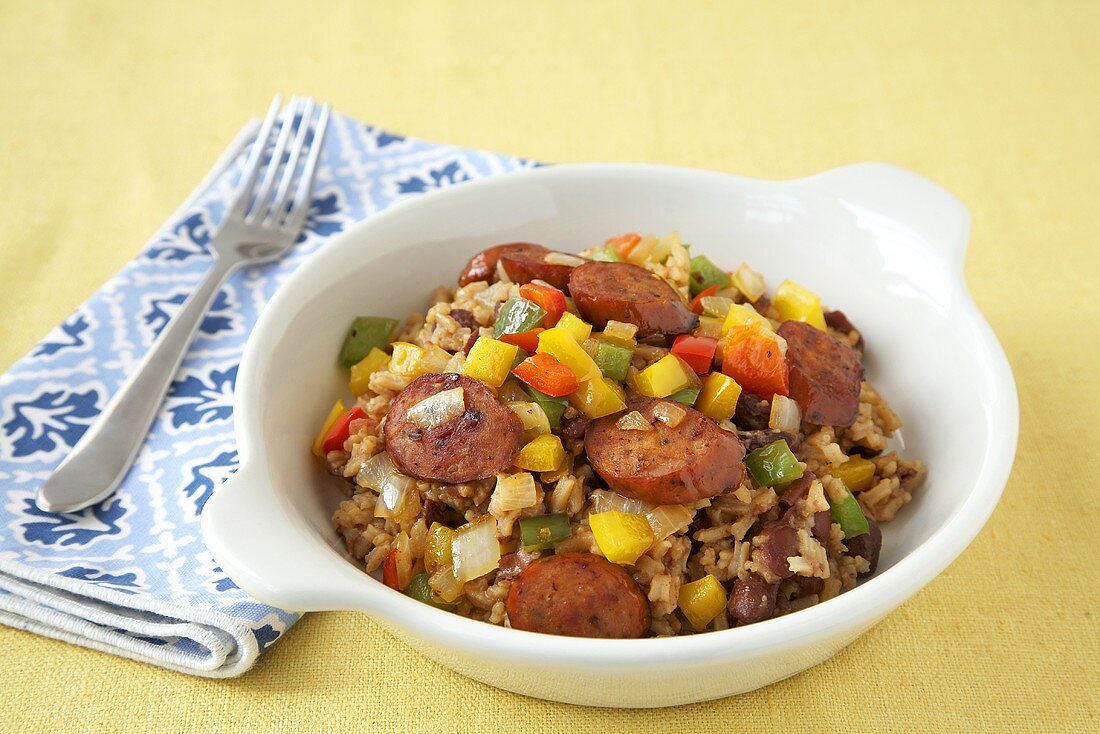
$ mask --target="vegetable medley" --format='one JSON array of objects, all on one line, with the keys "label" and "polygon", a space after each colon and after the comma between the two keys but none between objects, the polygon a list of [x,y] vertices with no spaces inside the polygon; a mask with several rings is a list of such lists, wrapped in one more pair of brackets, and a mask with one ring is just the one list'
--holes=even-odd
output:
[{"label": "vegetable medley", "polygon": [[439,289],[426,315],[414,315],[400,328],[391,317],[355,317],[339,355],[353,400],[337,399],[311,447],[330,473],[344,478],[349,495],[333,518],[351,556],[392,588],[433,607],[528,631],[598,637],[632,637],[695,633],[757,622],[812,605],[850,589],[876,569],[882,538],[879,527],[908,502],[924,471],[921,462],[901,460],[886,444],[901,423],[862,374],[863,337],[842,312],[825,310],[817,293],[786,279],[769,295],[763,277],[746,265],[727,271],[673,236],[626,234],[573,256],[530,243],[500,244],[475,255],[458,278],[458,289]]}]

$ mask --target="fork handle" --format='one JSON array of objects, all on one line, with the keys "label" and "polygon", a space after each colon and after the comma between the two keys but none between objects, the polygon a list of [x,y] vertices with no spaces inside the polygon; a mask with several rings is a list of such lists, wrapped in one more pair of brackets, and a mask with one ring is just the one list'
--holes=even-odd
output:
[{"label": "fork handle", "polygon": [[240,262],[233,258],[216,258],[213,266],[179,310],[164,327],[146,354],[73,449],[39,489],[38,505],[52,512],[74,512],[95,503],[112,493],[125,477],[146,438],[176,372],[210,304],[224,281]]}]

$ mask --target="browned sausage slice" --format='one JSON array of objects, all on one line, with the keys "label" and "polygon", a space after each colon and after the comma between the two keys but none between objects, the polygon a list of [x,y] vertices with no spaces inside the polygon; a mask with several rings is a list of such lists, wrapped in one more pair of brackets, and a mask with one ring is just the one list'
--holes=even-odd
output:
[{"label": "browned sausage slice", "polygon": [[787,341],[786,361],[789,371],[789,395],[800,407],[805,421],[816,424],[841,427],[851,425],[858,415],[862,368],[855,352],[830,335],[806,323],[786,320],[776,332]]},{"label": "browned sausage slice", "polygon": [[744,449],[736,436],[720,428],[702,413],[678,403],[671,403],[686,411],[683,420],[674,427],[654,418],[653,407],[665,401],[648,398],[634,398],[629,403],[629,410],[637,410],[650,421],[653,429],[644,431],[619,428],[619,414],[594,420],[586,432],[585,445],[589,463],[610,487],[621,494],[656,504],[684,504],[711,497],[736,488],[742,481]]},{"label": "browned sausage slice", "polygon": [[600,638],[638,638],[647,633],[650,623],[650,612],[648,600],[632,577],[621,567],[597,555],[585,553],[564,553],[534,562],[523,571],[510,588],[506,604],[510,625],[516,629],[560,635]]},{"label": "browned sausage slice", "polygon": [[673,287],[656,275],[638,266],[627,263],[590,262],[574,269],[569,279],[570,292],[579,310],[594,325],[601,328],[610,320],[632,323],[638,326],[638,336],[642,338],[658,334],[675,335],[690,332],[698,325],[698,316],[690,310]]},{"label": "browned sausage slice", "polygon": [[[577,265],[566,262],[571,260],[583,262],[580,257],[543,248],[542,251],[512,251],[501,255],[500,261],[505,271],[513,282],[523,284],[536,280],[541,280],[563,291],[567,290],[571,273]],[[559,259],[563,261],[546,262],[549,256],[552,260]]]},{"label": "browned sausage slice", "polygon": [[545,253],[550,251],[541,245],[531,243],[518,242],[497,245],[484,250],[471,258],[458,277],[458,285],[464,286],[472,282],[481,280],[488,281],[495,280],[496,267],[498,262],[503,255],[517,253]]},{"label": "browned sausage slice", "polygon": [[[513,411],[501,404],[489,389],[477,380],[451,373],[422,375],[408,385],[392,402],[384,425],[384,437],[387,450],[398,468],[405,474],[420,479],[452,484],[486,478],[509,469],[522,445],[523,431],[522,424]],[[441,425],[425,430],[407,416],[408,410],[434,394],[458,387],[463,389],[465,411],[457,417]]]}]

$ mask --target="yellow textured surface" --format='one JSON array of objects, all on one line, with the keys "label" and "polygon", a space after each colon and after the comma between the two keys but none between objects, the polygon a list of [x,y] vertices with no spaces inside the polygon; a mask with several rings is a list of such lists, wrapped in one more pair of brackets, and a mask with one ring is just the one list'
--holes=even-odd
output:
[{"label": "yellow textured surface", "polygon": [[407,134],[556,161],[635,160],[698,166],[762,177],[796,177],[850,161],[881,160],[909,167],[950,188],[968,204],[975,221],[966,272],[975,297],[1001,338],[1018,380],[1021,402],[1020,453],[1001,505],[970,550],[934,583],[836,658],[799,676],[739,698],[658,712],[595,711],[525,699],[465,680],[405,650],[361,615],[319,614],[306,618],[246,676],[228,683],[191,678],[0,627],[0,730],[262,731],[294,729],[376,731],[808,731],[1099,730],[1100,631],[1096,462],[1100,341],[1095,334],[1100,264],[1097,205],[1100,188],[1100,3],[967,2],[818,4],[617,2],[467,3],[180,3],[0,2],[0,370],[10,364],[120,267],[188,193],[247,118],[260,113],[275,90],[310,93],[354,116]]}]

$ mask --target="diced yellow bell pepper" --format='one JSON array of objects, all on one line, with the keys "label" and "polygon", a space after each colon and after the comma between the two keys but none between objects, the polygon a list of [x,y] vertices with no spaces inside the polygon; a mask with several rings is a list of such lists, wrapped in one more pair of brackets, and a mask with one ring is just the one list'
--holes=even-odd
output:
[{"label": "diced yellow bell pepper", "polygon": [[568,330],[556,326],[539,334],[537,352],[547,354],[555,358],[574,372],[579,381],[591,380],[601,376],[601,372],[593,359],[584,350],[581,345]]},{"label": "diced yellow bell pepper", "polygon": [[841,479],[851,491],[858,492],[870,489],[873,484],[876,466],[873,462],[860,456],[853,456],[838,467],[830,470],[834,477]]},{"label": "diced yellow bell pepper", "polygon": [[590,419],[595,419],[621,411],[626,408],[625,397],[622,387],[613,381],[602,377],[597,377],[593,379],[580,382],[579,389],[567,397],[571,405]]},{"label": "diced yellow bell pepper", "polygon": [[802,286],[790,280],[785,280],[777,289],[773,303],[782,321],[800,321],[808,323],[822,331],[827,330],[822,309],[820,297]]},{"label": "diced yellow bell pepper", "polygon": [[758,324],[767,331],[775,331],[768,319],[758,313],[750,306],[742,304],[733,304],[727,314],[722,326],[722,330],[723,334],[729,331],[735,327],[753,324]]},{"label": "diced yellow bell pepper", "polygon": [[605,326],[601,336],[605,340],[620,346],[633,347],[637,344],[636,335],[638,328],[636,325],[629,323],[609,320]]},{"label": "diced yellow bell pepper", "polygon": [[369,381],[372,374],[386,366],[390,360],[390,356],[377,347],[373,347],[366,357],[350,368],[349,386],[352,393],[358,397],[369,391]]},{"label": "diced yellow bell pepper", "polygon": [[569,333],[580,344],[590,337],[593,329],[592,325],[584,321],[570,312],[566,311],[561,316],[555,328],[559,328]]},{"label": "diced yellow bell pepper", "polygon": [[514,462],[515,467],[534,472],[547,472],[556,471],[561,468],[566,458],[566,454],[560,438],[552,434],[544,434],[527,443],[520,451]]},{"label": "diced yellow bell pepper", "polygon": [[702,579],[682,585],[679,592],[678,603],[680,609],[696,631],[703,631],[710,623],[727,605],[727,593],[715,576],[709,574]]},{"label": "diced yellow bell pepper", "polygon": [[347,410],[342,400],[337,400],[330,412],[325,420],[322,428],[315,438],[312,445],[312,452],[316,457],[321,457],[324,440],[332,427],[335,423]]},{"label": "diced yellow bell pepper", "polygon": [[424,560],[426,573],[433,574],[441,568],[452,566],[452,544],[456,531],[438,522],[433,522],[427,534]]},{"label": "diced yellow bell pepper", "polygon": [[589,524],[600,549],[608,560],[623,564],[633,564],[655,542],[650,524],[644,515],[613,511],[589,515]]},{"label": "diced yellow bell pepper", "polygon": [[445,371],[446,367],[451,355],[436,345],[432,344],[425,348],[406,342],[396,342],[392,345],[393,353],[389,363],[389,370],[396,375],[413,379],[428,373],[439,373]]},{"label": "diced yellow bell pepper", "polygon": [[718,423],[731,419],[734,414],[737,402],[742,390],[741,386],[731,377],[719,372],[712,372],[704,379],[702,388],[694,407]]},{"label": "diced yellow bell pepper", "polygon": [[470,351],[463,367],[463,372],[465,376],[476,378],[493,388],[499,388],[507,378],[509,374],[518,352],[518,347],[489,337],[479,337]]},{"label": "diced yellow bell pepper", "polygon": [[668,354],[639,372],[635,379],[635,386],[639,393],[645,396],[659,398],[666,397],[694,383],[696,378],[693,370],[674,354]]}]

